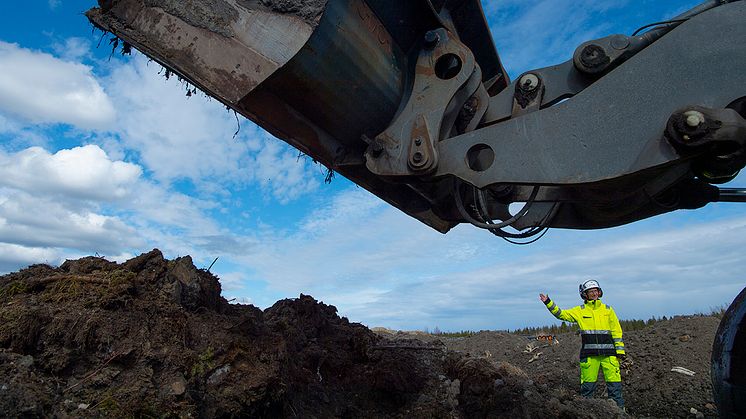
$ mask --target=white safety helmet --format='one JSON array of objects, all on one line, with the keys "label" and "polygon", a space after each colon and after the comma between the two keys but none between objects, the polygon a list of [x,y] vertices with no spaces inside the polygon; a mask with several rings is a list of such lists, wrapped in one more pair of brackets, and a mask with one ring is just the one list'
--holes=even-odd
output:
[{"label": "white safety helmet", "polygon": [[595,280],[588,280],[579,285],[579,291],[580,295],[583,300],[587,300],[586,293],[589,289],[597,288],[599,291],[599,298],[603,297],[603,292],[601,288],[599,283]]}]

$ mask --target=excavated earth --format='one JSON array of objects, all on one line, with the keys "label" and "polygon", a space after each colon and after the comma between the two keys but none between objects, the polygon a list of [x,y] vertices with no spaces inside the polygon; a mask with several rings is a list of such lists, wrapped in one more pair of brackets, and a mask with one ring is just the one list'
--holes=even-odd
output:
[{"label": "excavated earth", "polygon": [[[119,264],[91,256],[57,266],[37,265],[0,277],[0,417],[385,417],[608,418],[625,416],[599,392],[597,399],[586,400],[578,398],[577,335],[559,335],[559,344],[551,345],[512,334],[483,332],[467,338],[440,338],[425,334],[376,332],[338,316],[335,308],[306,296],[283,300],[263,311],[251,305],[229,304],[222,296],[218,277],[194,267],[190,256],[167,261],[157,249],[126,262]],[[719,321],[711,317],[681,317],[624,336],[634,362],[624,373],[628,412],[635,417],[714,417],[708,371],[710,346]],[[695,371],[694,377],[670,371],[674,365]]]}]

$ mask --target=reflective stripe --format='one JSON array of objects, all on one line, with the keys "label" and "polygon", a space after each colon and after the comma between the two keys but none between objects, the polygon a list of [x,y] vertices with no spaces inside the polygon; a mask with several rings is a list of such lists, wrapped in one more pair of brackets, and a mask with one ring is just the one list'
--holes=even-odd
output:
[{"label": "reflective stripe", "polygon": [[547,307],[552,314],[556,317],[559,317],[562,312],[562,310],[553,302],[555,301],[551,301],[549,305]]},{"label": "reflective stripe", "polygon": [[580,334],[601,334],[605,335],[607,334],[611,334],[611,331],[607,330],[580,330]]},{"label": "reflective stripe", "polygon": [[612,344],[585,344],[584,346],[583,344],[583,349],[615,349],[614,345]]},{"label": "reflective stripe", "polygon": [[614,342],[622,342],[622,338],[614,338]]}]

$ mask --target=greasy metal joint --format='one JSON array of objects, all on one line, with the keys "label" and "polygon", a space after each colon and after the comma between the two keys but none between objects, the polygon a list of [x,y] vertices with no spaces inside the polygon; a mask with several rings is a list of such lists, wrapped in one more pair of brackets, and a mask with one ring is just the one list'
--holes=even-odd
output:
[{"label": "greasy metal joint", "polygon": [[369,148],[370,152],[369,153],[371,157],[376,158],[380,157],[384,149],[384,147],[380,139],[376,138],[370,143]]},{"label": "greasy metal joint", "polygon": [[471,97],[464,103],[456,121],[458,133],[468,132],[469,128],[469,124],[473,121],[476,114],[480,107],[480,102],[479,97],[475,95]]},{"label": "greasy metal joint", "polygon": [[721,126],[721,122],[715,119],[708,119],[701,110],[702,108],[692,108],[676,112],[669,118],[666,129],[666,137],[671,144],[681,152],[687,152],[705,145],[714,139],[711,134]]},{"label": "greasy metal joint", "polygon": [[601,71],[612,61],[604,49],[604,48],[596,44],[590,44],[583,47],[578,57],[579,69],[586,72],[593,73]]},{"label": "greasy metal joint", "polygon": [[709,183],[719,184],[732,180],[746,164],[746,121],[734,109],[711,109],[697,106],[688,108],[674,113],[669,120],[666,129],[666,138],[680,154],[695,157],[692,164],[692,170],[701,179]]},{"label": "greasy metal joint", "polygon": [[543,83],[541,79],[537,74],[532,73],[528,73],[519,78],[514,94],[514,102],[512,116],[518,116],[526,111],[533,110],[538,110],[541,103],[542,96],[544,89]]},{"label": "greasy metal joint", "polygon": [[631,37],[619,34],[616,34],[583,43],[578,47],[573,55],[573,63],[576,69],[583,73],[591,75],[599,75],[606,72],[612,68],[617,66],[627,59],[647,46],[651,42],[641,37]]},{"label": "greasy metal joint", "polygon": [[407,163],[410,170],[418,173],[426,171],[432,168],[435,163],[435,150],[431,134],[424,116],[420,115],[414,120],[411,130],[411,138],[409,154],[409,158]]},{"label": "greasy metal joint", "polygon": [[378,155],[375,141],[370,144],[366,153],[370,158],[366,159],[366,166],[372,173],[383,176],[400,176],[425,175],[436,169],[439,161],[438,143],[452,132],[466,101],[477,93],[481,82],[481,72],[470,50],[447,30],[440,28],[427,33],[414,70],[414,79],[410,95],[404,99],[404,109],[376,139],[383,149]]},{"label": "greasy metal joint", "polygon": [[698,127],[706,121],[704,116],[701,112],[694,110],[685,111],[683,115],[686,119],[686,123],[688,127],[694,128]]},{"label": "greasy metal joint", "polygon": [[535,91],[539,87],[540,81],[538,77],[535,74],[529,73],[520,78],[519,88],[525,93],[529,93]]}]

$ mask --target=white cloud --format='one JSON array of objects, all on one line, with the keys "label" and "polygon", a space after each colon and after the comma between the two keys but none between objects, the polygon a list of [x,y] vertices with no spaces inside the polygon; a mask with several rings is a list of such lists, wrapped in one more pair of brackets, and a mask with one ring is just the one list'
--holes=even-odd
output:
[{"label": "white cloud", "polygon": [[[231,295],[236,294],[242,291],[245,291],[247,281],[246,280],[247,276],[245,272],[235,271],[231,271],[229,272],[222,272],[218,274],[223,294]],[[242,304],[249,304],[244,302],[251,297],[234,297],[239,299]]]},{"label": "white cloud", "polygon": [[[554,321],[537,300],[538,292],[548,292],[564,306],[579,304],[576,285],[585,278],[597,278],[602,282],[609,302],[626,318],[703,311],[726,303],[742,287],[740,250],[746,242],[746,218],[737,217],[719,221],[703,222],[708,216],[702,212],[703,220],[682,226],[674,222],[680,216],[670,214],[612,230],[589,232],[553,230],[542,240],[528,247],[511,246],[476,228],[461,225],[445,235],[435,232],[360,189],[351,188],[334,197],[328,205],[310,214],[298,223],[300,228],[256,234],[249,252],[237,242],[230,243],[230,259],[251,271],[244,280],[266,282],[268,289],[287,297],[295,297],[300,291],[340,307],[340,314],[365,324],[410,329],[439,326],[443,330],[476,329],[548,324]],[[268,306],[274,301],[235,287],[236,277],[231,277],[232,295],[251,295],[258,306]]]},{"label": "white cloud", "polygon": [[32,147],[16,153],[7,154],[0,150],[0,186],[8,186],[24,190],[33,190],[38,193],[62,195],[84,199],[107,200],[121,199],[130,194],[132,185],[136,183],[142,172],[139,166],[127,162],[110,160],[104,151],[96,145],[88,145],[67,150],[61,150],[53,155],[39,147]]},{"label": "white cloud", "polygon": [[134,164],[110,159],[98,146],[89,145],[59,151],[52,154],[38,147],[33,147],[11,154],[0,149],[0,244],[19,246],[24,251],[12,253],[15,257],[6,256],[3,266],[7,269],[16,259],[15,269],[34,258],[17,256],[23,254],[40,256],[39,250],[44,249],[64,256],[99,254],[121,259],[156,246],[173,256],[193,253],[201,236],[221,234],[216,222],[205,213],[215,205],[175,192],[141,177],[142,168]]},{"label": "white cloud", "polygon": [[297,151],[265,133],[243,118],[238,136],[233,137],[237,128],[236,117],[217,101],[208,99],[199,94],[192,97],[185,97],[186,88],[173,77],[168,80],[160,74],[158,64],[150,64],[141,54],[113,70],[106,86],[121,115],[112,131],[118,135],[125,148],[137,151],[143,164],[161,182],[170,182],[181,179],[189,179],[206,190],[214,189],[213,184],[223,187],[257,183],[276,200],[287,203],[317,188],[321,177],[315,170],[315,165],[305,159],[297,159]]},{"label": "white cloud", "polygon": [[90,67],[80,64],[61,60],[47,53],[37,52],[22,48],[17,45],[0,41],[0,111],[21,117],[33,123],[67,123],[83,128],[102,128],[114,121],[114,109],[111,102],[95,78]]},{"label": "white cloud", "polygon": [[38,247],[28,247],[15,244],[4,243],[0,242],[0,274],[18,269],[21,265],[22,267],[37,263],[54,264],[59,261],[60,255],[59,251],[55,249],[42,248]]},{"label": "white cloud", "polygon": [[118,218],[97,213],[88,208],[75,208],[65,202],[59,202],[53,198],[0,188],[0,242],[28,247],[55,248],[89,249],[93,252],[106,253],[117,253],[120,248],[141,245],[134,230]]},{"label": "white cloud", "polygon": [[[273,230],[257,233],[251,241],[244,240],[243,244],[251,245],[251,250],[233,243],[225,251],[231,250],[231,259],[255,272],[249,278],[266,282],[271,289],[293,296],[300,292],[308,293],[345,306],[364,303],[359,300],[346,299],[343,303],[332,297],[378,295],[392,289],[400,282],[420,281],[437,273],[447,273],[480,263],[480,258],[498,243],[488,235],[470,228],[457,228],[446,236],[407,216],[364,190],[352,187],[332,197],[329,204],[308,214],[295,226],[289,226],[288,230]],[[465,242],[470,246],[468,252],[474,259],[465,258],[462,249]],[[458,255],[462,258],[456,264],[450,255]],[[482,242],[493,244],[486,248]]]},{"label": "white cloud", "polygon": [[87,38],[74,37],[70,37],[61,42],[56,42],[52,47],[56,55],[60,57],[65,61],[73,62],[74,61],[80,61],[84,58],[91,56],[91,43]]},{"label": "white cloud", "polygon": [[[442,274],[433,269],[433,277],[420,281],[403,281],[382,296],[354,309],[354,317],[373,318],[372,323],[403,327],[432,327],[436,325],[450,330],[462,328],[476,329],[548,324],[554,321],[537,301],[538,292],[549,293],[563,307],[580,304],[576,287],[583,279],[594,278],[599,279],[605,291],[605,299],[625,318],[647,318],[651,316],[705,312],[730,301],[743,286],[740,249],[746,241],[746,219],[742,217],[692,226],[666,229],[640,234],[626,228],[604,236],[599,245],[581,246],[563,244],[552,251],[527,249],[517,258],[491,257],[489,265],[476,269],[465,269],[453,274]],[[389,315],[382,307],[397,307],[406,311],[403,317]],[[422,270],[429,270],[425,259]],[[566,232],[563,236],[572,236],[575,232]]]},{"label": "white cloud", "polygon": [[17,149],[31,145],[44,146],[48,145],[48,139],[33,127],[27,127],[15,118],[4,115],[0,112],[0,140],[7,149]]},{"label": "white cloud", "polygon": [[262,185],[265,190],[269,191],[274,198],[282,204],[288,203],[318,188],[322,174],[314,169],[318,167],[309,163],[307,159],[298,159],[298,152],[285,146],[278,140],[267,135],[260,140],[262,145],[257,153],[251,159],[249,168],[252,180]]}]

